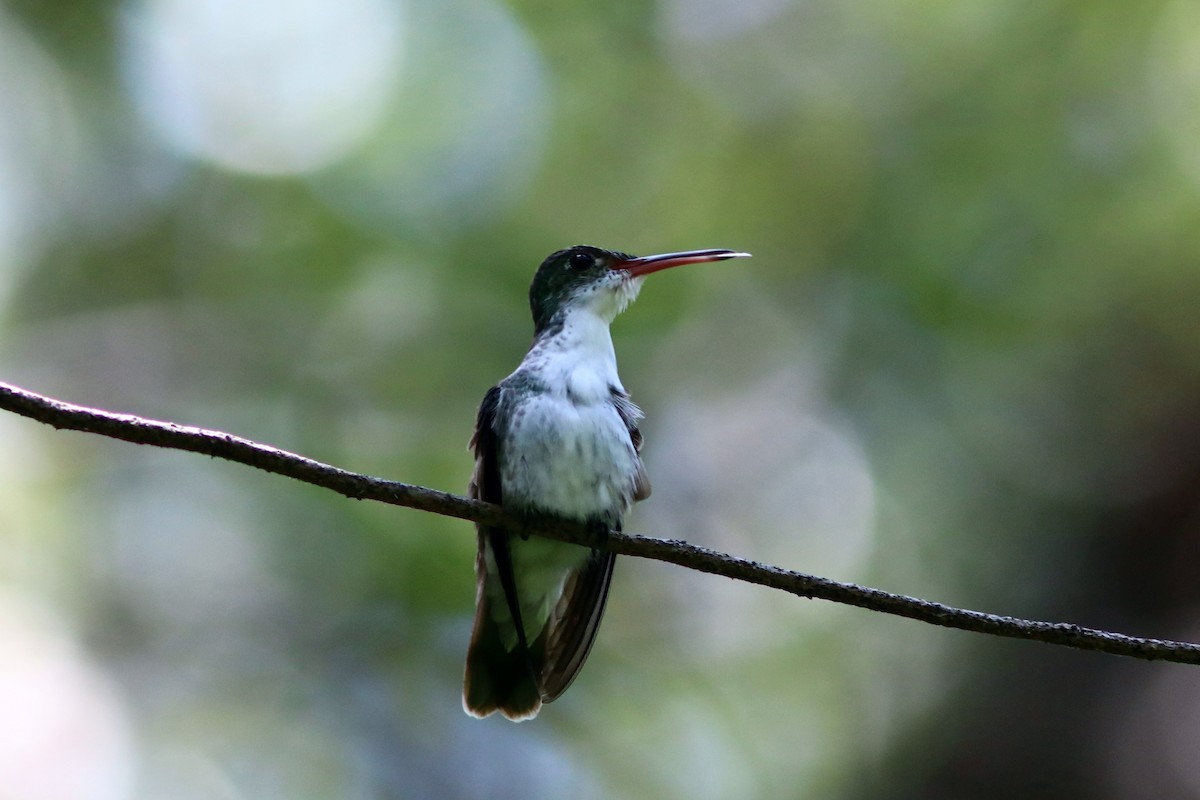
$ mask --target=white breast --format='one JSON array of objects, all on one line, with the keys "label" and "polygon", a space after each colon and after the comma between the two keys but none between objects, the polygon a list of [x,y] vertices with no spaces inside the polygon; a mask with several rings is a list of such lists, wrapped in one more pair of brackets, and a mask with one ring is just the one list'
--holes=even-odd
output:
[{"label": "white breast", "polygon": [[600,515],[621,517],[631,504],[638,463],[627,429],[613,407],[607,403],[578,405],[566,396],[534,395],[523,401],[509,431],[501,465],[504,498],[524,502],[546,510],[577,518]]},{"label": "white breast", "polygon": [[621,388],[607,322],[588,314],[580,314],[567,320],[560,334],[534,348],[519,368],[535,375],[546,390],[515,399],[502,455],[501,471],[502,489],[506,502],[514,500],[575,518],[602,515],[616,523],[630,506],[640,462],[625,425],[612,403],[612,387]]}]

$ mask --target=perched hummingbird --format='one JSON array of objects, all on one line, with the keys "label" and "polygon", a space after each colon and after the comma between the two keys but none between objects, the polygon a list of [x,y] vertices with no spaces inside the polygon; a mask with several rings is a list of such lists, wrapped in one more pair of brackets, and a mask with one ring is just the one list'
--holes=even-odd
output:
[{"label": "perched hummingbird", "polygon": [[[725,250],[700,250],[642,257],[581,245],[554,252],[538,268],[529,291],[535,333],[532,346],[516,371],[488,391],[480,406],[471,446],[477,459],[468,495],[528,515],[555,515],[618,531],[631,504],[650,496],[650,485],[639,455],[642,438],[637,425],[642,415],[620,382],[609,327],[613,319],[637,296],[645,275],[674,266],[744,257],[749,254]],[[510,720],[529,720],[570,686],[588,655],[603,614],[615,556],[600,550],[478,525],[476,616],[466,662],[463,704],[468,714],[482,718],[498,710]]]}]

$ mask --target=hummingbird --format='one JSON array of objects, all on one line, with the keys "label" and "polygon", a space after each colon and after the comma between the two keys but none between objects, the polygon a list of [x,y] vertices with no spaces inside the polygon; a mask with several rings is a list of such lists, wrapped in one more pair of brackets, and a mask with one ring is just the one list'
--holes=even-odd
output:
[{"label": "hummingbird", "polygon": [[[640,456],[642,414],[620,382],[610,330],[611,321],[636,298],[646,275],[671,267],[745,257],[747,253],[719,249],[697,250],[640,257],[580,244],[551,254],[539,266],[528,292],[535,331],[531,347],[515,371],[487,392],[478,409],[475,432],[470,442],[476,464],[467,494],[531,518],[550,516],[576,520],[601,531],[619,530],[631,505],[650,496],[651,486]],[[513,721],[529,720],[570,686],[587,658],[601,621],[613,572],[614,556],[602,550],[477,524],[476,613],[466,661],[463,702],[467,714],[482,718],[497,711]]]}]

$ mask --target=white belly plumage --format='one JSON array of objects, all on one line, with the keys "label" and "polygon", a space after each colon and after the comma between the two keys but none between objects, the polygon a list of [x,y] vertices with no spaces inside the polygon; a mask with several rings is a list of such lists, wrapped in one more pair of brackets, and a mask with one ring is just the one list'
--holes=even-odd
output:
[{"label": "white belly plumage", "polygon": [[524,398],[511,421],[501,457],[502,490],[506,503],[528,506],[574,518],[604,517],[617,521],[631,505],[639,463],[626,426],[611,403],[577,404],[564,395],[539,394]]},{"label": "white belly plumage", "polygon": [[[578,405],[567,397],[543,394],[524,397],[510,420],[501,454],[501,483],[505,506],[527,507],[576,519],[602,519],[611,526],[619,522],[632,503],[639,461],[624,422],[610,403]],[[519,593],[522,616],[528,630],[539,630],[551,612],[566,579],[590,554],[587,548],[537,537],[522,539],[514,536],[509,542],[514,571],[521,576]],[[517,636],[509,621],[502,588],[497,580],[487,586],[507,647],[515,646]]]}]

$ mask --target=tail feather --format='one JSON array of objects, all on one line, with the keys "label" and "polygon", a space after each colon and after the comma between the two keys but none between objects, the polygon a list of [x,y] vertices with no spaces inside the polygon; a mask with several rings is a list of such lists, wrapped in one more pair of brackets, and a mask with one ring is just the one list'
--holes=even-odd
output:
[{"label": "tail feather", "polygon": [[484,596],[479,599],[473,633],[468,651],[464,682],[463,705],[466,712],[472,716],[483,718],[497,711],[510,720],[519,721],[530,719],[536,716],[542,705],[541,691],[527,649],[518,644],[511,651],[505,648],[497,625],[491,616],[488,599]]}]

